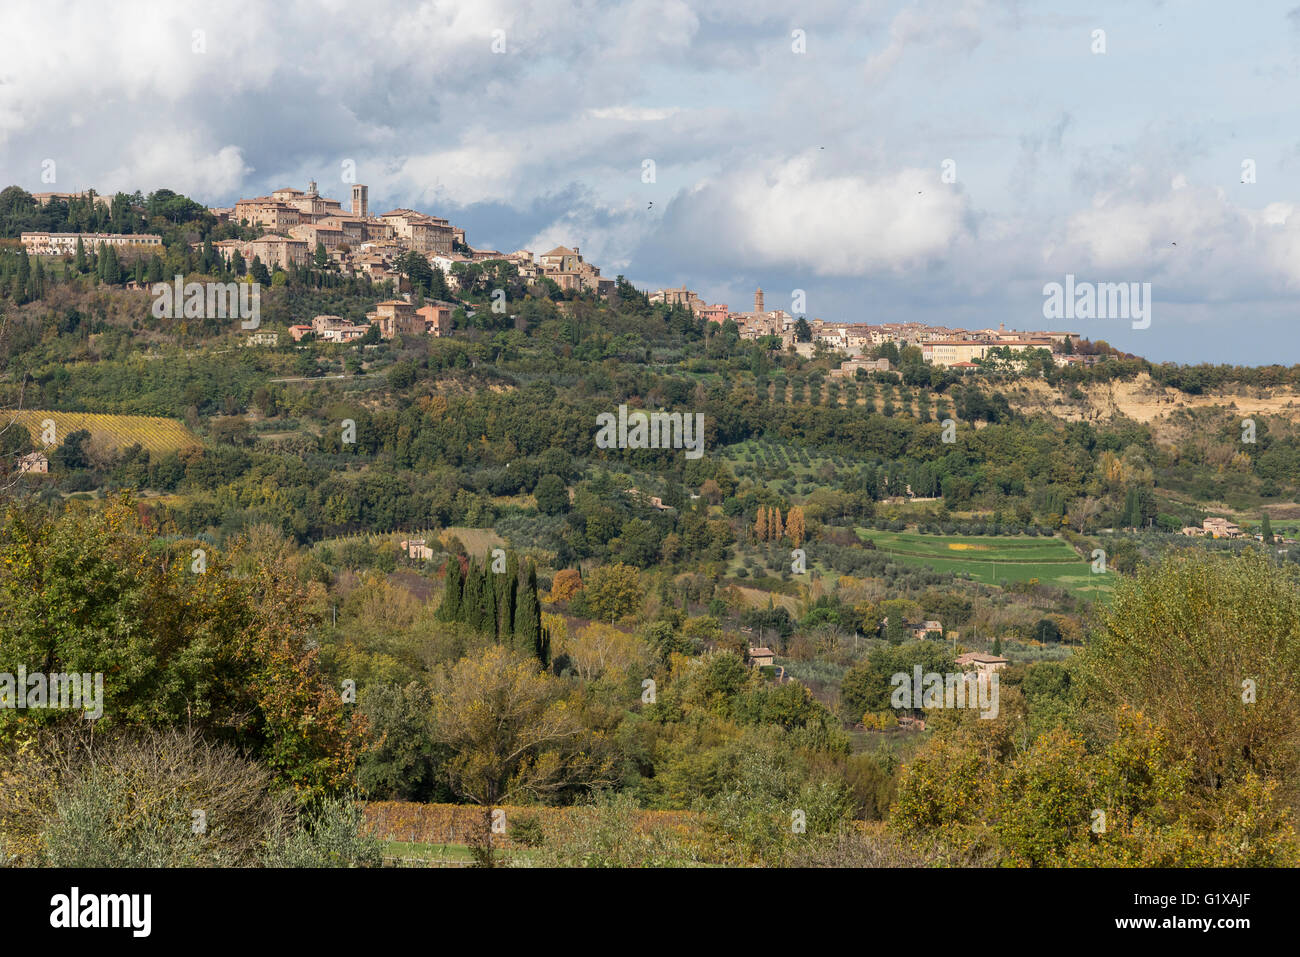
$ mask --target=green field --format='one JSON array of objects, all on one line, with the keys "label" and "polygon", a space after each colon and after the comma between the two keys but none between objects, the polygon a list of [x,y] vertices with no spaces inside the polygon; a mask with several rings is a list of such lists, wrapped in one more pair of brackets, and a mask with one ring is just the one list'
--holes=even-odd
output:
[{"label": "green field", "polygon": [[[469,846],[460,844],[435,844],[415,842],[381,841],[382,851],[386,863],[393,866],[422,867],[464,867],[473,865],[475,858]],[[528,860],[536,856],[536,851],[525,848],[497,849],[498,862],[505,863],[512,860]]]},{"label": "green field", "polygon": [[968,576],[977,581],[988,584],[1000,584],[1011,581],[1026,582],[1036,579],[1040,583],[1064,588],[1084,596],[1110,594],[1114,573],[1092,574],[1090,562],[1081,559],[1067,542],[1058,538],[1036,538],[1024,536],[940,536],[906,532],[879,531],[857,528],[857,533],[900,562]]}]

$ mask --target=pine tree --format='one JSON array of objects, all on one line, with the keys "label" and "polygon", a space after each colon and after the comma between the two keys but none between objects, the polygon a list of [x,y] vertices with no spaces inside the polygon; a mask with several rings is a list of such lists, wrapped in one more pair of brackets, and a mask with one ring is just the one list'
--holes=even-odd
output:
[{"label": "pine tree", "polygon": [[891,644],[896,645],[901,644],[905,638],[904,626],[901,614],[896,611],[888,617],[886,624],[886,632],[885,637]]}]

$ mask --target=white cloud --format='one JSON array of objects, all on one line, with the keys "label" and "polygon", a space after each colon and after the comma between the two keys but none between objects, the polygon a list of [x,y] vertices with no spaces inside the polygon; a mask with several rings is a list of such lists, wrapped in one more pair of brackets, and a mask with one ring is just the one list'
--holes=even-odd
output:
[{"label": "white cloud", "polygon": [[966,0],[956,5],[950,0],[929,0],[925,3],[906,6],[892,20],[888,45],[868,61],[864,71],[867,84],[875,84],[886,80],[910,50],[918,47],[927,48],[946,56],[972,50],[981,43],[981,19],[985,14],[986,6],[983,0]]},{"label": "white cloud", "polygon": [[595,108],[587,110],[586,114],[589,118],[597,120],[610,120],[637,123],[662,121],[678,114],[682,111],[677,107],[657,108],[622,106]]},{"label": "white cloud", "polygon": [[682,217],[674,225],[681,240],[683,231],[697,233],[696,246],[705,243],[735,266],[795,266],[821,276],[845,275],[860,276],[881,270],[898,272],[923,266],[946,253],[965,230],[965,195],[940,182],[935,170],[905,169],[870,177],[817,172],[817,150],[785,161],[769,171],[758,168],[740,171],[674,199],[672,211]]},{"label": "white cloud", "polygon": [[224,194],[238,187],[250,171],[238,146],[230,145],[213,148],[196,132],[172,128],[138,133],[130,143],[122,164],[106,170],[96,178],[97,190],[106,194],[118,191],[133,192],[143,183],[164,183],[174,190],[196,197]]},{"label": "white cloud", "polygon": [[1151,281],[1184,297],[1200,296],[1213,301],[1236,295],[1278,294],[1300,286],[1300,218],[1293,203],[1271,203],[1257,210],[1233,204],[1223,188],[1194,185],[1184,173],[1173,177],[1165,194],[1101,194],[1087,208],[1072,214],[1066,223],[1064,240],[1047,256],[1050,262],[1076,274],[1088,270],[1106,274],[1100,278]]}]

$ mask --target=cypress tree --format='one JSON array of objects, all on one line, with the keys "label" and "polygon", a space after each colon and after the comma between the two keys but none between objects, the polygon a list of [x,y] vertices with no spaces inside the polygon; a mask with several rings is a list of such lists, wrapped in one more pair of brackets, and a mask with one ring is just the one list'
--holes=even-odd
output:
[{"label": "cypress tree", "polygon": [[537,651],[537,657],[543,669],[549,669],[551,662],[551,646],[549,630],[545,628],[540,628],[540,638]]},{"label": "cypress tree", "polygon": [[501,611],[501,634],[514,637],[515,631],[515,620],[518,606],[519,566],[517,555],[512,551],[507,558],[506,572],[501,578],[501,589],[499,597],[499,603]]},{"label": "cypress tree", "polygon": [[468,624],[476,629],[481,629],[483,625],[481,618],[482,604],[482,577],[478,569],[476,561],[471,558],[467,569],[458,620]]},{"label": "cypress tree", "polygon": [[119,259],[113,246],[107,245],[101,258],[102,271],[101,280],[108,285],[119,285],[122,281],[122,274]]},{"label": "cypress tree", "polygon": [[1273,540],[1273,535],[1271,527],[1271,522],[1268,513],[1264,512],[1262,517],[1261,528],[1261,532],[1264,544],[1272,544]]},{"label": "cypress tree", "polygon": [[484,579],[480,594],[483,605],[481,616],[483,620],[483,628],[492,632],[494,639],[499,639],[501,634],[498,610],[499,606],[496,584],[494,580],[497,576],[491,569],[490,564],[485,564],[483,571]]},{"label": "cypress tree", "polygon": [[460,618],[461,599],[463,583],[459,559],[453,555],[447,562],[445,570],[445,581],[443,602],[439,610],[439,619],[445,621],[456,621]]},{"label": "cypress tree", "polygon": [[519,590],[518,608],[516,615],[516,646],[519,650],[534,654],[542,661],[544,653],[544,638],[540,614],[540,606],[537,595],[537,583],[536,568],[530,560],[525,573],[525,580]]}]

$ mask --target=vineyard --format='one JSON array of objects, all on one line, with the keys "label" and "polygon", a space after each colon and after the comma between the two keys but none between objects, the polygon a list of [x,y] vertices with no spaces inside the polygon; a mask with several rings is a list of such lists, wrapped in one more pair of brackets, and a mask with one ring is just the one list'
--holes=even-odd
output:
[{"label": "vineyard", "polygon": [[118,449],[127,448],[137,443],[151,453],[166,453],[201,444],[201,440],[181,422],[164,417],[36,410],[21,410],[13,414],[13,419],[28,428],[33,442],[38,448],[46,447],[45,432],[50,422],[54,424],[53,442],[47,445],[55,448],[68,435],[80,429],[90,432],[92,443]]}]

